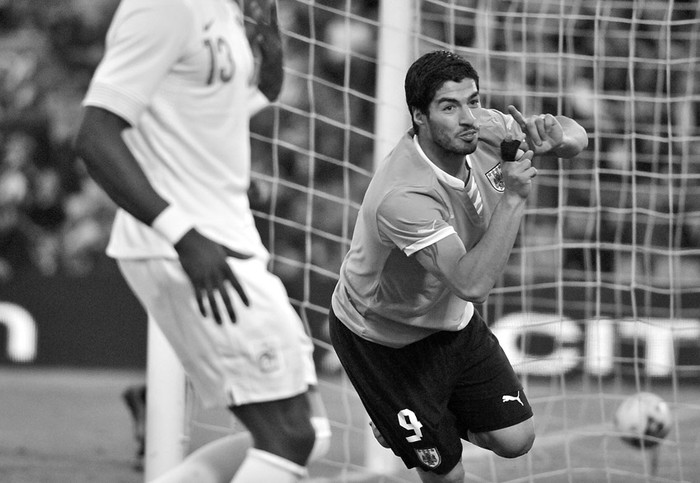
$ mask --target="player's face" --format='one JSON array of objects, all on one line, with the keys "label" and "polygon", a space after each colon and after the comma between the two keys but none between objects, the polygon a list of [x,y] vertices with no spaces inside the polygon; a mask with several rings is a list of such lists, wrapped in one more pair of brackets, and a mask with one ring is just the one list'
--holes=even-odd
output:
[{"label": "player's face", "polygon": [[421,120],[420,131],[421,141],[431,143],[449,155],[456,155],[463,156],[474,152],[477,147],[479,125],[477,118],[477,111],[480,107],[479,92],[473,79],[466,78],[459,82],[449,81],[444,83],[434,96],[429,107],[427,116],[419,116]]}]

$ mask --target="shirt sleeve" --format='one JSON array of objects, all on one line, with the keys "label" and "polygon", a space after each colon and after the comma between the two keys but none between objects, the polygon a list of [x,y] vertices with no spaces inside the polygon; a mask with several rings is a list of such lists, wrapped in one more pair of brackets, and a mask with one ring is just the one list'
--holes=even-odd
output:
[{"label": "shirt sleeve", "polygon": [[116,13],[107,35],[105,50],[105,54],[96,71],[83,104],[104,108],[113,112],[134,125],[160,83],[180,57],[186,55],[185,49],[195,27],[191,11],[184,2],[168,0],[123,0]]},{"label": "shirt sleeve", "polygon": [[500,142],[509,135],[513,139],[525,140],[525,136],[522,131],[519,124],[515,120],[512,115],[503,113],[494,109],[485,109],[481,108],[479,112],[480,131],[479,134],[480,142],[500,149]]},{"label": "shirt sleeve", "polygon": [[263,93],[256,86],[250,88],[248,109],[249,117],[252,117],[259,112],[271,104],[271,103]]},{"label": "shirt sleeve", "polygon": [[380,237],[385,241],[396,246],[408,256],[455,233],[454,228],[447,222],[449,215],[447,208],[441,203],[436,193],[424,193],[417,190],[408,190],[406,191],[392,192],[386,196],[377,209],[377,224]]}]

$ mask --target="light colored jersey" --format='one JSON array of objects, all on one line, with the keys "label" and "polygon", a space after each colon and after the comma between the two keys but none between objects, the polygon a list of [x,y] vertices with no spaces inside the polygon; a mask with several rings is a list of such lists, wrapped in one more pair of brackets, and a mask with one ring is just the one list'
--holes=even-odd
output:
[{"label": "light colored jersey", "polygon": [[379,167],[368,187],[356,224],[350,249],[341,267],[340,277],[332,298],[332,307],[339,320],[355,333],[368,340],[391,347],[401,347],[441,330],[455,331],[465,327],[473,315],[474,306],[453,294],[446,285],[424,269],[411,255],[449,236],[459,236],[468,251],[482,238],[494,209],[504,190],[500,164],[500,143],[509,132],[513,138],[522,139],[520,128],[512,117],[494,110],[478,109],[480,127],[478,149],[464,160],[470,165],[483,201],[483,213],[479,216],[469,197],[463,181],[448,174],[429,161],[409,131]]},{"label": "light colored jersey", "polygon": [[[236,2],[228,0],[122,0],[107,34],[105,55],[97,69],[83,104],[103,108],[126,119],[133,128],[125,131],[124,139],[157,192],[171,204],[182,210],[193,220],[200,233],[230,248],[267,257],[249,208],[247,193],[250,175],[249,110],[258,90],[250,85],[254,74],[253,56],[245,33],[242,14]],[[173,247],[159,234],[123,210],[119,210],[115,219],[107,254],[118,258],[177,257]]]}]

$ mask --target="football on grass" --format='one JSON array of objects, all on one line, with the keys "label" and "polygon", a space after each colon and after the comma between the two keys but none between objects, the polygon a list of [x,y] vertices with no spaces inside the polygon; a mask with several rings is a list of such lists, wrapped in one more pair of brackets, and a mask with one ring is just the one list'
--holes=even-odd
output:
[{"label": "football on grass", "polygon": [[622,440],[631,445],[638,448],[644,447],[648,448],[658,445],[670,432],[672,421],[672,416],[669,406],[662,398],[655,394],[647,392],[641,392],[628,397],[621,403],[616,412],[614,422]]}]

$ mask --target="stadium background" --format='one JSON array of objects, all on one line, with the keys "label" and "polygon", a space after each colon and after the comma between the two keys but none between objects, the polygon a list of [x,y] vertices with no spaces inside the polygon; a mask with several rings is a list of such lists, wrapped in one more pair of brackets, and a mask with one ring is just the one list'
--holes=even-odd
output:
[{"label": "stadium background", "polygon": [[[37,321],[39,341],[35,364],[140,367],[145,364],[144,315],[122,281],[112,261],[103,254],[114,207],[87,176],[70,151],[70,141],[79,118],[80,102],[102,50],[102,43],[116,0],[53,0],[47,3],[29,0],[5,0],[0,3],[0,300],[19,304],[28,309]],[[299,72],[309,69],[328,85],[342,84],[345,71],[343,49],[354,49],[348,88],[360,94],[348,120],[352,126],[349,159],[360,170],[372,170],[372,151],[373,110],[370,102],[359,97],[374,95],[375,73],[368,56],[376,49],[376,35],[361,23],[353,26],[348,40],[340,18],[331,12],[318,9],[314,13],[316,35],[329,47],[319,50],[312,66],[298,38],[286,38],[288,72],[282,102],[290,107],[307,102]],[[651,246],[693,250],[700,245],[699,196],[686,196],[683,217],[670,241],[668,225],[639,216],[637,230],[644,230]],[[282,226],[275,234],[276,269],[295,300],[303,300],[299,267],[290,261],[303,260],[305,239],[301,231]],[[700,256],[689,256],[674,275],[682,289],[680,306],[688,317],[698,308],[695,288],[700,277]],[[619,269],[604,246],[592,254],[574,246],[563,251],[566,268],[588,270],[598,262],[603,274]],[[318,122],[314,146],[320,158],[341,159],[345,132],[335,124]],[[343,113],[342,93],[319,83],[314,91],[316,115],[333,120]],[[342,234],[340,205],[322,200],[314,204],[314,230]],[[306,183],[308,164],[293,150],[281,148],[278,176],[300,184]],[[302,192],[289,189],[279,197],[276,216],[303,223],[307,203]],[[344,245],[314,240],[313,264],[337,274]],[[342,175],[332,163],[316,163],[315,190],[332,193],[342,191]],[[289,3],[282,7],[288,31],[307,32],[311,29],[306,2]],[[318,276],[311,291],[311,303],[326,306],[333,282]],[[254,140],[254,170],[269,174],[270,146]],[[289,121],[281,137],[307,145],[303,123],[295,122],[294,114],[287,114]],[[368,19],[377,19],[377,1],[353,1],[351,14]],[[625,89],[624,71],[612,66],[605,82],[610,91]],[[606,103],[606,122],[624,124],[625,104]],[[635,88],[651,95],[656,88],[652,71],[642,72]],[[612,166],[622,146],[604,138],[596,149],[610,149],[603,158]],[[269,210],[265,181],[256,183],[262,189],[252,195],[254,209]],[[626,188],[611,175],[602,174],[604,197]],[[673,294],[653,294],[652,306],[664,317]],[[351,200],[360,201],[367,180],[365,175],[353,178]],[[272,113],[255,118],[253,131],[269,134]],[[602,220],[602,245],[615,234],[612,218]],[[650,55],[649,39],[640,35],[637,48],[638,55]],[[650,276],[662,281],[670,276],[660,262]],[[585,124],[592,123],[585,106],[577,106],[576,116]],[[639,112],[638,126],[654,123],[653,113]],[[557,198],[546,185],[537,197],[540,202]],[[681,58],[691,46],[680,42],[669,46],[682,52],[670,56]],[[591,310],[574,304],[570,316],[578,318]],[[656,169],[653,159],[640,159],[641,169]],[[698,102],[688,102],[692,120],[698,117]],[[502,305],[502,313],[522,304],[518,299]],[[586,188],[570,189],[571,196],[587,197]],[[650,201],[659,212],[681,208],[659,206],[659,199]],[[612,291],[600,303],[633,306],[612,301]],[[624,38],[622,25],[619,37],[609,34],[611,44]],[[553,299],[547,290],[541,291],[540,300]],[[696,183],[690,177],[687,189],[694,193]],[[572,217],[571,225],[587,223],[581,218]],[[259,223],[265,240],[269,225]],[[586,43],[585,29],[575,41]],[[587,79],[579,79],[582,96]],[[586,297],[573,295],[568,299],[586,301]],[[697,164],[692,163],[690,175],[698,171]],[[328,0],[319,4],[344,4]],[[592,234],[583,232],[584,242]],[[621,236],[630,237],[630,228]]]},{"label": "stadium background", "polygon": [[[37,351],[32,359],[22,363],[3,350],[0,357],[4,369],[41,368],[142,371],[146,360],[146,318],[104,250],[115,206],[93,184],[71,153],[70,141],[78,122],[81,98],[102,51],[102,43],[116,0],[0,0],[0,303],[12,303],[27,309],[37,324]],[[657,155],[669,149],[659,138],[657,126],[672,122],[644,100],[661,94],[691,92],[675,116],[686,116],[688,149],[697,148],[700,78],[696,73],[698,11],[693,2],[676,2],[675,20],[687,21],[689,34],[668,47],[668,59],[690,59],[689,76],[675,75],[668,89],[658,87],[658,32],[644,23],[638,30],[631,49],[629,24],[610,22],[606,35],[606,61],[596,66],[598,79],[609,99],[601,113],[588,104],[594,73],[584,68],[576,80],[569,114],[598,133],[587,155],[575,164],[566,193],[567,214],[562,259],[567,280],[579,281],[561,289],[546,283],[526,291],[505,290],[494,295],[485,310],[494,321],[514,310],[563,310],[556,301],[566,300],[564,315],[579,321],[603,312],[619,318],[638,316],[697,318],[700,306],[700,200],[697,161],[684,165],[676,185],[684,204],[673,205],[678,199],[641,188],[636,191],[634,218],[620,206],[635,187],[623,174],[630,111],[625,99],[630,77],[625,64],[636,63],[634,91],[640,99],[634,121],[640,178],[665,170]],[[264,237],[274,245],[275,267],[318,339],[324,341],[322,309],[327,303],[345,246],[338,242],[353,224],[336,194],[343,192],[354,204],[360,200],[373,165],[375,70],[377,0],[353,1],[349,14],[370,22],[353,22],[348,36],[347,23],[331,9],[311,9],[308,2],[283,2],[284,24],[288,51],[283,111],[268,111],[254,120],[254,169],[257,174],[252,198]],[[517,257],[503,285],[509,287],[547,277],[553,259],[546,243],[526,261],[525,276]],[[666,383],[697,389],[700,355],[698,338],[679,348],[678,369]],[[555,160],[545,160],[537,201],[545,210],[556,206],[560,178]],[[584,57],[593,50],[592,27],[583,20],[571,31],[576,53]],[[553,230],[550,220],[540,214],[525,232],[526,244],[541,244]],[[557,69],[540,69],[524,78],[539,89],[557,85]],[[640,280],[625,280],[633,256],[625,247],[634,243],[644,253]],[[628,362],[642,359],[644,348],[632,340],[622,345],[620,358]],[[424,24],[426,36],[440,38],[446,36],[428,6]],[[593,229],[588,221],[596,208],[590,201],[593,188],[598,189],[603,216]],[[318,118],[311,131],[305,116],[309,101],[309,76],[313,76],[314,115]],[[551,351],[552,339],[533,337],[528,349],[533,354]],[[594,274],[609,286],[599,291],[598,308],[589,303]],[[472,44],[476,33],[468,28],[450,34],[457,43]],[[274,207],[270,205],[271,175],[283,179]],[[669,248],[685,255],[674,272],[667,262]],[[543,95],[537,107],[552,113],[562,107]],[[312,230],[326,235],[309,237],[304,228],[309,208],[314,210]],[[321,369],[335,370],[321,343],[318,356]],[[500,107],[509,97],[504,94],[490,94],[487,104]],[[307,193],[292,186],[306,186],[312,178],[317,194],[310,202]],[[638,2],[661,8],[649,8],[652,23],[666,2]],[[343,10],[351,3],[341,0],[315,2]],[[352,179],[347,187],[347,167],[330,161],[350,159]],[[305,154],[312,145],[317,158],[311,169]],[[599,161],[604,172],[585,171],[592,160]],[[305,38],[318,39],[312,59]],[[625,375],[633,382],[639,376],[633,363]],[[0,347],[9,346],[8,333],[0,329]],[[517,2],[546,10],[547,2]],[[352,92],[350,109],[347,95],[335,88],[339,84]],[[626,281],[635,288],[627,293],[618,289]],[[270,141],[274,127],[279,142],[272,149]],[[271,210],[281,223],[262,216]],[[275,173],[268,163],[273,156],[277,164]],[[123,375],[114,377],[117,383],[129,382]],[[350,59],[342,53],[350,47],[354,53]],[[307,241],[313,241],[309,263]],[[695,83],[686,92],[682,83]],[[664,222],[677,215],[678,223]],[[598,2],[598,6],[624,3]]]}]

